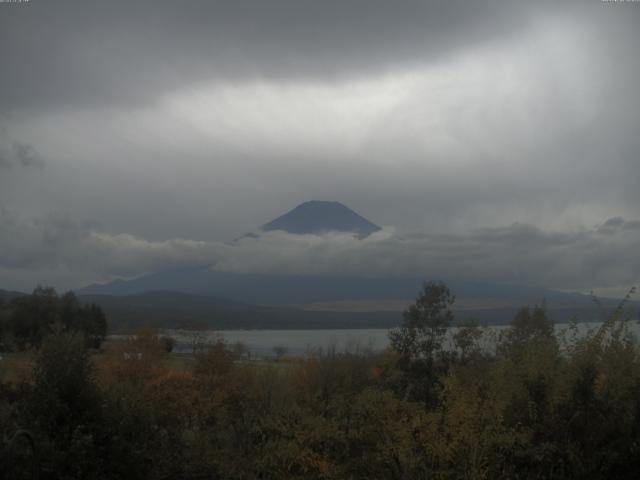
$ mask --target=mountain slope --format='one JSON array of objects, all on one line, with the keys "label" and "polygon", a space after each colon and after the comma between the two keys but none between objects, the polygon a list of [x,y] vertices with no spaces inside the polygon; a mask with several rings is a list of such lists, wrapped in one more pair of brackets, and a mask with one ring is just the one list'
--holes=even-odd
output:
[{"label": "mountain slope", "polygon": [[[222,297],[252,305],[269,305],[276,307],[294,304],[298,306],[315,303],[360,301],[369,302],[372,306],[369,311],[380,311],[375,308],[376,301],[385,300],[405,301],[408,305],[415,297],[425,278],[361,278],[341,276],[313,276],[291,275],[245,274],[218,272],[203,268],[159,272],[128,281],[118,281],[103,285],[94,285],[78,291],[81,295],[134,295],[153,290],[170,290],[187,294]],[[447,283],[457,298],[457,305],[469,316],[492,323],[502,323],[510,318],[519,306],[546,301],[548,308],[557,312],[556,321],[567,320],[572,314],[580,314],[581,320],[588,320],[580,312],[593,311],[593,303],[588,296],[554,291],[540,288],[499,285],[448,279]],[[603,305],[609,309],[613,304],[612,300],[602,299]],[[172,301],[162,302],[170,307]],[[335,308],[327,307],[335,312]]]},{"label": "mountain slope", "polygon": [[218,298],[167,291],[118,296],[104,295],[79,295],[81,302],[97,304],[105,311],[112,331],[134,328],[145,323],[150,323],[158,327],[171,328],[244,329],[295,329],[386,328],[398,326],[401,317],[399,312],[310,312],[294,308],[251,305]]},{"label": "mountain slope", "polygon": [[295,234],[320,234],[330,232],[344,232],[356,234],[363,238],[381,229],[379,227],[339,202],[327,201],[308,201],[296,207],[292,210],[261,227],[262,231],[280,230]]},{"label": "mountain slope", "polygon": [[[401,313],[413,301],[397,302],[397,309],[384,311],[347,311],[297,308],[284,306],[270,306],[245,304],[212,297],[175,292],[163,291],[120,296],[100,295],[79,295],[80,301],[96,303],[105,311],[112,331],[125,330],[147,323],[166,328],[202,328],[222,330],[247,329],[331,329],[354,328],[391,328],[399,325],[402,317]],[[492,325],[507,324],[522,304],[515,302],[510,303],[477,305],[461,302],[454,305],[456,321],[475,320],[483,324]],[[555,321],[563,322],[574,316],[583,321],[603,320],[595,306],[579,302],[572,305],[560,302],[549,302],[548,312]]]}]

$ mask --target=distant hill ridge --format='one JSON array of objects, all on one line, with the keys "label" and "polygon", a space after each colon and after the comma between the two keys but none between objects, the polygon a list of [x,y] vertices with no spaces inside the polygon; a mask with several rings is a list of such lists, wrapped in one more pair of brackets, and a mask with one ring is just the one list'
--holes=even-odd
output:
[{"label": "distant hill ridge", "polygon": [[294,234],[320,234],[330,232],[338,232],[353,233],[362,238],[382,229],[381,228],[339,202],[333,201],[324,201],[312,200],[301,204],[290,211],[266,224],[261,227],[261,231],[269,231],[280,230]]},{"label": "distant hill ridge", "polygon": [[[129,280],[116,280],[106,284],[95,284],[78,290],[78,294],[91,301],[96,301],[114,316],[126,321],[143,316],[158,316],[172,322],[177,318],[203,321],[210,317],[217,326],[260,327],[328,325],[336,326],[393,325],[399,321],[401,308],[396,312],[371,310],[371,323],[366,318],[367,314],[336,310],[328,311],[302,310],[294,306],[331,302],[371,302],[407,300],[414,298],[424,280],[428,279],[427,273],[423,276],[374,278],[342,275],[300,275],[265,273],[240,273],[216,271],[204,266],[154,272]],[[444,278],[448,285],[461,301],[460,309],[467,316],[491,323],[504,323],[511,318],[519,306],[547,301],[556,320],[566,320],[576,313],[593,311],[593,303],[588,296],[555,291],[542,288],[504,285]],[[267,223],[250,236],[257,237],[266,231],[283,231],[293,234],[320,234],[330,232],[344,232],[364,238],[377,231],[379,227],[339,202],[313,200],[301,204],[290,211]]]},{"label": "distant hill ridge", "polygon": [[28,295],[25,293],[21,292],[4,290],[0,289],[0,302],[7,302],[13,300],[13,299],[22,297]]},{"label": "distant hill ridge", "polygon": [[[265,276],[258,278],[239,274],[235,279],[235,296],[246,301],[238,301],[212,294],[224,290],[232,277],[220,278],[221,282],[207,294],[190,293],[163,289],[148,290],[150,277],[140,278],[141,282],[120,282],[116,286],[136,293],[104,293],[111,290],[110,285],[77,291],[81,303],[95,303],[105,311],[111,325],[116,331],[149,322],[159,327],[231,329],[246,328],[274,329],[355,328],[388,328],[397,326],[401,320],[401,313],[412,301],[410,295],[419,285],[418,279],[398,281],[346,278],[316,278],[308,285],[309,278]],[[520,306],[537,303],[542,299],[548,300],[548,311],[555,321],[564,322],[573,317],[583,321],[603,320],[602,314],[587,296],[519,287],[501,288],[495,285],[479,285],[451,282],[452,290],[460,296],[454,307],[457,321],[464,321],[472,318],[483,324],[505,324],[511,320]],[[308,298],[344,298],[344,294],[386,297],[404,295],[405,301],[394,301],[394,308],[379,309],[380,302],[360,301],[358,309],[338,308],[330,303],[276,305],[274,300],[287,301]],[[184,288],[186,280],[197,272],[184,270],[181,276],[171,278],[170,283],[176,288]],[[27,295],[20,292],[8,292],[0,290],[0,296],[10,297],[6,301]],[[611,311],[617,302],[610,299],[600,299],[605,311]],[[251,296],[253,300],[265,299],[271,305],[246,303]],[[165,272],[157,274],[156,280],[169,280]],[[630,302],[629,307],[637,311],[638,302]],[[346,307],[357,302],[342,302]],[[363,282],[362,289],[352,287]],[[207,276],[199,280],[215,280]]]}]

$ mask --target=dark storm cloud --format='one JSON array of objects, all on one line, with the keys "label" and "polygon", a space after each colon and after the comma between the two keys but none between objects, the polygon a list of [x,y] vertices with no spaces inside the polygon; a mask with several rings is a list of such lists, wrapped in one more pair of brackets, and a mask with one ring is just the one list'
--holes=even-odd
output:
[{"label": "dark storm cloud", "polygon": [[233,81],[270,78],[286,82],[303,79],[312,80],[357,76],[440,59],[459,48],[494,39],[528,23],[531,2],[404,1],[399,3],[382,0],[321,1],[301,0],[251,1],[241,0],[217,1],[45,1],[33,0],[27,4],[0,4],[0,57],[3,61],[3,73],[0,77],[0,104],[3,109],[72,107],[101,104],[135,104],[153,101],[165,92],[212,79]]}]

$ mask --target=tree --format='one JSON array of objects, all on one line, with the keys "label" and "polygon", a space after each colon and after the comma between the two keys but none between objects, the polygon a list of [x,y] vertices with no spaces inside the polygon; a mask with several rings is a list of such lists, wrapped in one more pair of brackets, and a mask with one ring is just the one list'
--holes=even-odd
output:
[{"label": "tree", "polygon": [[522,307],[516,314],[510,323],[510,327],[505,333],[504,341],[502,348],[509,348],[519,350],[526,344],[532,341],[547,340],[555,342],[554,329],[554,324],[547,314],[545,303],[539,306],[535,305],[532,310],[529,306]]},{"label": "tree", "polygon": [[105,339],[107,334],[107,321],[106,316],[102,309],[97,305],[92,303],[92,304],[81,307],[81,329],[85,336],[85,340],[88,346],[92,348],[99,348],[102,343]]},{"label": "tree", "polygon": [[87,305],[81,305],[75,294],[70,291],[60,297],[58,303],[59,318],[65,331],[79,331],[83,333],[85,338],[85,342],[88,347],[99,348],[105,337],[107,332],[107,322],[104,312],[96,305],[92,303]]},{"label": "tree", "polygon": [[47,430],[53,433],[59,432],[59,425],[65,423],[76,416],[80,417],[96,394],[95,388],[92,383],[93,371],[88,352],[83,344],[80,337],[71,334],[55,332],[43,344],[36,359],[34,370],[34,404],[42,410],[41,420],[47,423]]},{"label": "tree", "polygon": [[41,343],[44,337],[50,332],[53,325],[58,319],[58,298],[57,294],[53,288],[46,288],[39,286],[33,291],[32,295],[17,299],[14,303],[14,307],[9,319],[8,324],[9,329],[14,336],[18,347],[22,349],[32,346],[38,347]]},{"label": "tree", "polygon": [[442,282],[429,282],[424,284],[414,304],[404,311],[402,327],[389,333],[392,348],[408,361],[421,360],[430,361],[441,351],[443,338],[454,317],[451,308],[455,300],[448,287]]},{"label": "tree", "polygon": [[412,397],[429,404],[434,402],[437,396],[438,373],[435,368],[447,367],[441,363],[436,365],[435,360],[443,360],[442,345],[446,331],[454,317],[451,308],[455,300],[448,287],[442,282],[429,282],[424,284],[422,289],[415,301],[403,314],[403,322],[400,328],[390,332],[389,336],[392,349],[399,354],[399,367],[403,372],[404,380],[399,387],[404,390],[404,398]]},{"label": "tree", "polygon": [[45,339],[36,359],[33,374],[33,383],[20,407],[21,416],[27,427],[37,438],[42,460],[47,470],[54,471],[59,478],[91,478],[91,474],[99,467],[100,450],[95,433],[101,420],[101,403],[99,393],[93,381],[93,369],[82,336],[65,333],[54,332]]},{"label": "tree", "polygon": [[82,305],[71,291],[59,297],[54,289],[50,288],[37,287],[31,295],[15,300],[7,321],[7,331],[13,335],[20,349],[30,347],[39,347],[45,337],[54,330],[54,325],[59,325],[63,332],[80,332],[84,337],[85,344],[89,347],[98,348],[106,337],[107,329],[107,321],[104,313],[96,304]]},{"label": "tree", "polygon": [[458,351],[459,359],[462,363],[466,363],[481,356],[482,351],[480,343],[484,333],[476,321],[470,320],[461,324],[456,332],[453,336],[453,341],[455,346]]}]

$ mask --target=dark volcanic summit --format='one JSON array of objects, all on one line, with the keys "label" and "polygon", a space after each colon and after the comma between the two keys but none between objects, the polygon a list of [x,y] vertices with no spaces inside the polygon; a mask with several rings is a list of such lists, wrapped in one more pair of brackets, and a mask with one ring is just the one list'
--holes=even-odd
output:
[{"label": "dark volcanic summit", "polygon": [[380,227],[374,224],[339,202],[327,201],[308,201],[296,207],[287,213],[262,226],[262,231],[281,230],[295,234],[317,234],[329,232],[347,232],[356,234],[362,238],[380,230]]}]

